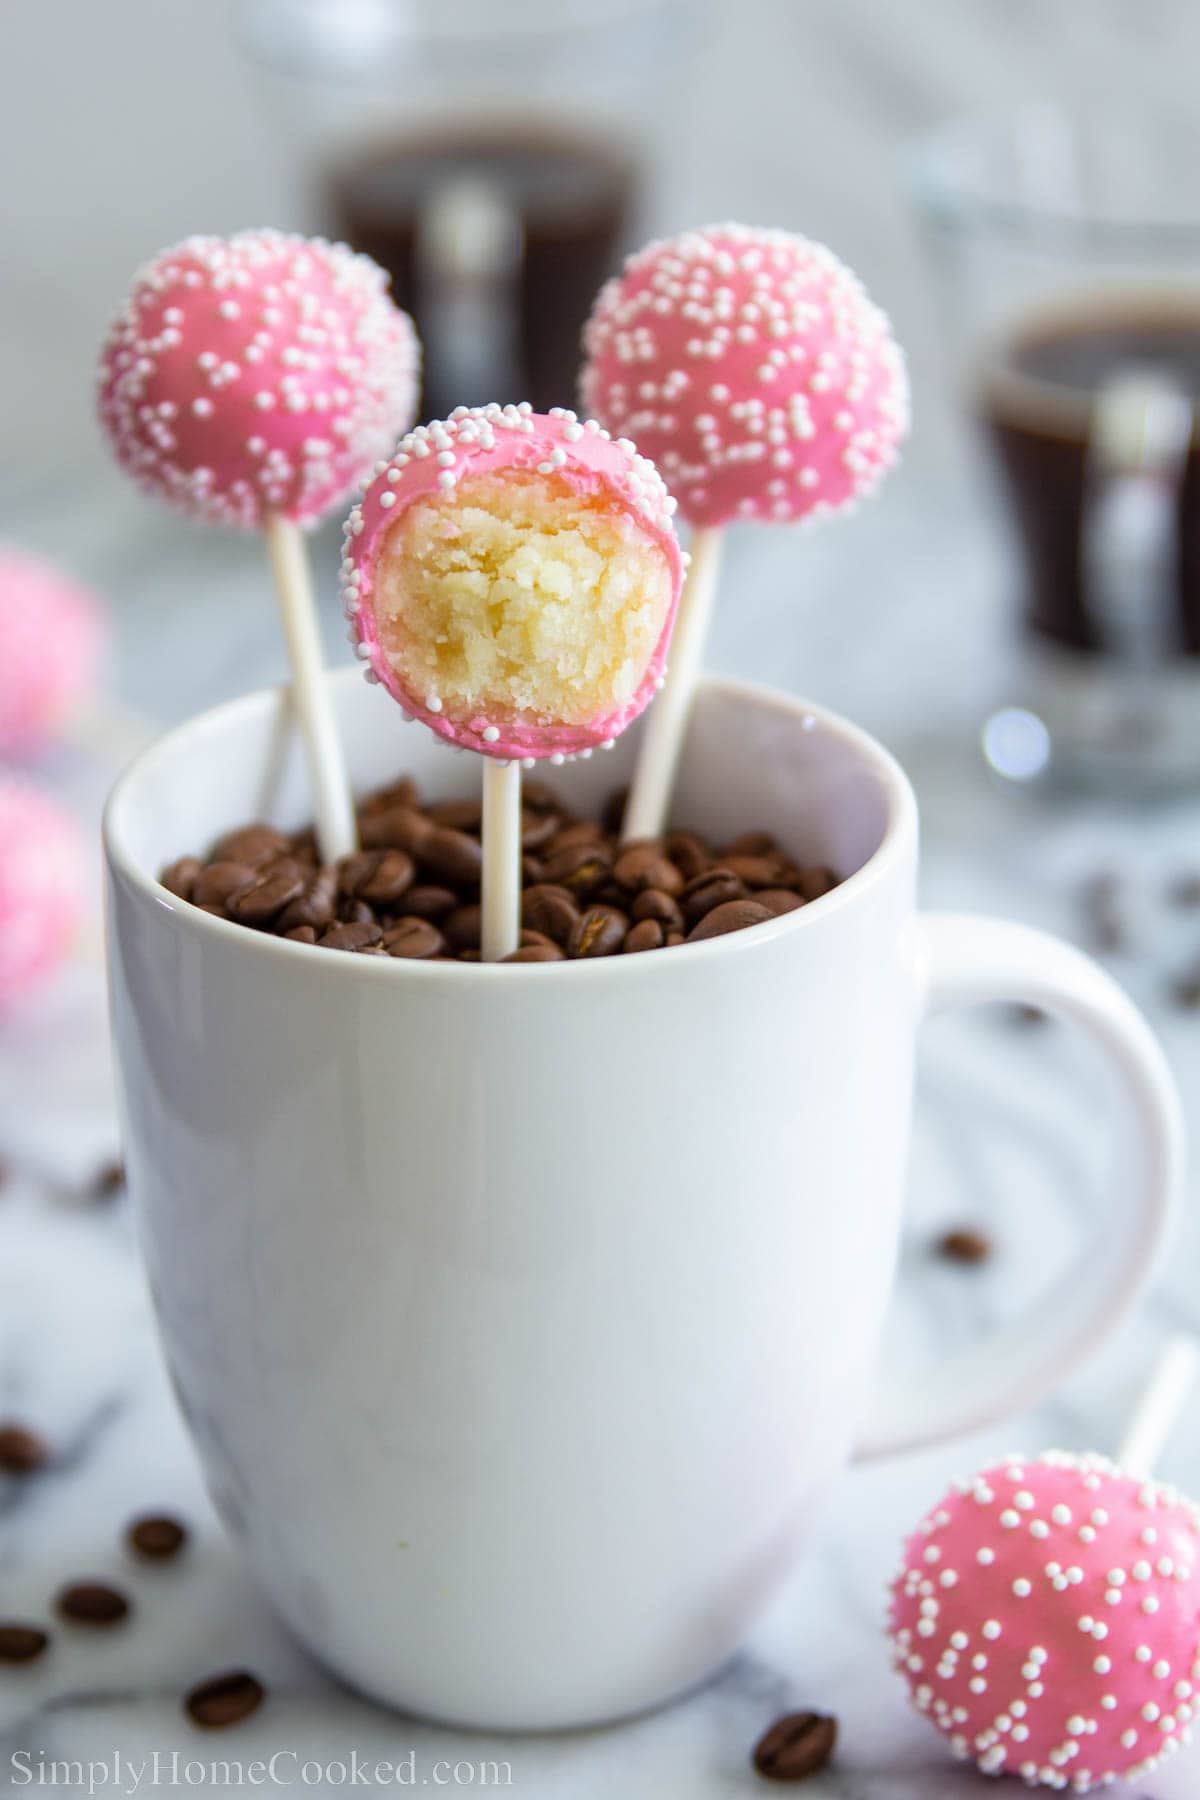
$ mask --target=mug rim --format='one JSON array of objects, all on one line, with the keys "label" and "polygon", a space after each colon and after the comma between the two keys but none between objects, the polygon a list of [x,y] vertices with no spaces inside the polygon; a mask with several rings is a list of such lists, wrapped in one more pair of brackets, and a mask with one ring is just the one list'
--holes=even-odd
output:
[{"label": "mug rim", "polygon": [[[327,967],[342,980],[448,980],[461,986],[465,983],[603,979],[636,965],[644,979],[647,956],[658,966],[661,960],[653,951],[634,956],[569,959],[553,964],[488,963],[446,964],[411,958],[346,955],[315,960],[311,947],[217,917],[176,896],[142,868],[123,841],[123,814],[143,773],[186,738],[221,729],[271,699],[286,698],[286,684],[253,690],[191,717],[164,732],[130,762],[117,778],[102,809],[101,836],[106,867],[145,901],[170,914],[178,927],[215,946],[223,942],[232,950],[287,959],[303,958],[303,968]],[[793,715],[803,730],[809,718],[846,744],[877,774],[886,797],[886,822],[878,845],[858,868],[822,897],[752,928],[672,948],[671,967],[681,960],[685,969],[697,958],[746,953],[790,935],[816,925],[872,892],[916,841],[917,805],[911,782],[896,759],[870,733],[829,709],[766,684],[718,676],[701,677],[698,688]],[[360,670],[346,668],[327,672],[329,680],[361,679]]]}]

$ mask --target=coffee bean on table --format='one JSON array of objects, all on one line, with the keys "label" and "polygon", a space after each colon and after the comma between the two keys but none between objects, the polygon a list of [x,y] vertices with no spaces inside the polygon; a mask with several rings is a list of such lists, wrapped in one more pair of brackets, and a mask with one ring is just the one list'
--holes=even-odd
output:
[{"label": "coffee bean on table", "polygon": [[665,932],[662,924],[655,918],[646,918],[634,924],[626,936],[622,948],[625,953],[637,953],[662,947],[665,941]]},{"label": "coffee bean on table", "polygon": [[731,902],[745,897],[745,889],[739,878],[731,871],[719,866],[703,873],[687,883],[680,897],[680,906],[686,926],[692,927],[710,911]]},{"label": "coffee bean on table", "polygon": [[15,1422],[0,1423],[0,1471],[12,1475],[27,1475],[35,1473],[45,1467],[51,1459],[51,1448],[47,1441],[33,1429]]},{"label": "coffee bean on table", "polygon": [[759,1774],[771,1780],[784,1781],[800,1781],[815,1775],[827,1766],[833,1754],[837,1739],[837,1720],[808,1710],[781,1717],[760,1740],[753,1754],[753,1764]]},{"label": "coffee bean on table", "polygon": [[400,919],[383,933],[383,944],[389,956],[405,959],[422,959],[438,955],[446,948],[446,942],[440,930],[429,921],[413,917]]},{"label": "coffee bean on table", "polygon": [[161,884],[178,897],[187,900],[191,899],[195,880],[205,866],[196,856],[184,856],[164,869],[159,877]]},{"label": "coffee bean on table", "polygon": [[0,1620],[0,1663],[22,1663],[34,1660],[44,1652],[49,1642],[49,1634],[39,1627],[16,1621]]},{"label": "coffee bean on table", "polygon": [[131,1522],[126,1531],[126,1540],[130,1549],[145,1560],[160,1561],[172,1558],[181,1551],[187,1540],[187,1529],[176,1519],[168,1515],[143,1515]]},{"label": "coffee bean on table", "polygon": [[626,916],[613,908],[593,905],[582,914],[568,947],[571,958],[588,958],[614,954],[623,945],[629,921]]},{"label": "coffee bean on table", "polygon": [[71,1622],[106,1628],[122,1622],[130,1613],[130,1603],[119,1590],[100,1582],[82,1582],[69,1585],[60,1592],[55,1602],[56,1608],[61,1617]]},{"label": "coffee bean on table", "polygon": [[936,1248],[943,1258],[963,1264],[977,1265],[989,1259],[992,1254],[993,1246],[989,1238],[982,1232],[974,1228],[961,1227],[947,1231],[938,1239]]},{"label": "coffee bean on table", "polygon": [[423,867],[436,881],[455,886],[478,885],[482,872],[482,848],[477,840],[460,831],[447,827],[435,826],[421,841],[416,853]]},{"label": "coffee bean on table", "polygon": [[730,901],[715,907],[704,915],[688,934],[687,941],[693,943],[745,929],[755,924],[766,922],[775,916],[768,909],[749,899]]},{"label": "coffee bean on table", "polygon": [[215,1675],[194,1687],[184,1698],[184,1709],[195,1724],[205,1729],[223,1729],[242,1722],[257,1710],[265,1698],[265,1690],[256,1677],[247,1671],[238,1670]]}]

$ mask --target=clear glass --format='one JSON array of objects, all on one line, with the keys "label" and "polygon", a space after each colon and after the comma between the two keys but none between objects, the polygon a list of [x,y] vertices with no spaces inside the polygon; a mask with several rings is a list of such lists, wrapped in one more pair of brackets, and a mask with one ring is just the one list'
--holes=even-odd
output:
[{"label": "clear glass", "polygon": [[1108,98],[1092,112],[1068,113],[1051,104],[1032,104],[1010,116],[953,121],[924,145],[914,166],[916,196],[943,284],[967,402],[987,441],[1022,558],[1025,588],[1021,616],[1026,681],[984,733],[992,765],[1016,780],[1050,772],[1140,790],[1200,783],[1200,447],[1194,427],[1200,384],[1200,130],[1183,121],[1153,120]]},{"label": "clear glass", "polygon": [[657,136],[703,0],[247,0],[240,13],[242,38],[267,79],[310,185],[313,225],[364,249],[390,271],[397,299],[415,316],[426,352],[425,414],[433,417],[457,404],[529,398],[539,409],[574,404],[580,329],[595,293],[640,229],[645,175],[656,163]]}]

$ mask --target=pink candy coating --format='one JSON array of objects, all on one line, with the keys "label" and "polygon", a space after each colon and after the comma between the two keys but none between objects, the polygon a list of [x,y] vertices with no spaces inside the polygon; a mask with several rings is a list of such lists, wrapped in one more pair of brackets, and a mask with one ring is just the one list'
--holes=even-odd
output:
[{"label": "pink candy coating", "polygon": [[[582,422],[564,408],[543,416],[522,405],[456,409],[447,421],[417,427],[400,442],[390,462],[380,465],[360,504],[353,509],[346,524],[342,595],[352,638],[367,666],[367,678],[380,681],[405,710],[455,745],[500,759],[563,759],[608,743],[645,709],[661,682],[685,565],[673,525],[674,504],[656,468],[626,439],[614,440],[593,420]],[[598,500],[618,510],[666,554],[672,584],[670,607],[658,642],[634,697],[582,726],[473,716],[465,719],[428,708],[424,697],[406,692],[381,646],[373,605],[374,572],[390,527],[415,500],[443,493],[450,497],[464,475],[521,470],[557,475],[576,498]]]},{"label": "pink candy coating", "polygon": [[0,751],[11,754],[29,753],[52,741],[75,709],[85,701],[97,684],[108,625],[100,602],[90,591],[48,563],[9,546],[0,546]]},{"label": "pink candy coating", "polygon": [[8,778],[0,780],[0,1007],[29,993],[65,959],[81,917],[85,867],[80,830],[73,818],[27,781]]},{"label": "pink candy coating", "polygon": [[410,320],[389,299],[385,275],[373,262],[341,245],[265,230],[221,238],[196,236],[158,255],[139,275],[104,344],[99,369],[99,415],[118,461],[142,489],[203,522],[253,528],[271,512],[308,525],[342,501],[415,414],[420,351]]},{"label": "pink candy coating", "polygon": [[871,302],[858,280],[827,248],[790,233],[728,224],[695,230],[650,245],[628,259],[623,272],[600,291],[587,327],[581,391],[584,406],[613,429],[634,437],[677,494],[682,515],[697,526],[718,526],[736,518],[789,521],[826,514],[869,492],[896,457],[908,426],[908,389],[903,359],[884,314]]},{"label": "pink candy coating", "polygon": [[1087,1793],[1118,1776],[1140,1780],[1189,1738],[1200,1693],[1200,1511],[1177,1491],[1156,1482],[1133,1479],[1102,1458],[1051,1452],[1032,1460],[1012,1458],[956,1486],[912,1536],[893,1586],[890,1625],[896,1661],[920,1710],[946,1735],[959,1758],[974,1758],[986,1773],[1011,1773],[1060,1791]]}]

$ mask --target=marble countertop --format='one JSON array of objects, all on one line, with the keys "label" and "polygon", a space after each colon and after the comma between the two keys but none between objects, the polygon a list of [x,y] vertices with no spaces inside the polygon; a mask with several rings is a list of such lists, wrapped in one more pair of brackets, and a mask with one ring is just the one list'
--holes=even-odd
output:
[{"label": "marble countertop", "polygon": [[[807,1787],[814,1800],[955,1800],[978,1792],[984,1778],[949,1762],[938,1739],[910,1713],[881,1638],[882,1591],[901,1537],[950,1476],[1016,1444],[1110,1448],[1168,1332],[1199,1324],[1194,1211],[1149,1300],[1104,1351],[1038,1411],[965,1443],[846,1473],[800,1568],[740,1657],[705,1690],[659,1714],[604,1732],[501,1740],[439,1730],[374,1708],[331,1682],[270,1617],[215,1523],[162,1372],[125,1199],[88,1199],[95,1171],[117,1153],[101,969],[82,957],[37,1008],[0,1027],[0,1152],[9,1172],[0,1196],[0,1416],[26,1420],[55,1446],[53,1466],[33,1478],[0,1477],[0,1614],[39,1618],[68,1577],[111,1578],[135,1599],[136,1618],[111,1634],[61,1633],[42,1662],[0,1676],[0,1786],[52,1760],[108,1761],[96,1784],[128,1787],[145,1757],[264,1759],[281,1750],[285,1777],[311,1759],[314,1793],[343,1791],[339,1760],[413,1762],[417,1784],[460,1762],[479,1786],[490,1762],[510,1764],[513,1788],[540,1800],[709,1800],[764,1791],[747,1758],[760,1731],[793,1705],[833,1711],[842,1723],[837,1761]],[[974,745],[982,712],[1014,691],[1004,625],[1004,557],[991,523],[966,495],[903,478],[853,526],[818,534],[746,533],[734,544],[711,660],[812,693],[852,713],[884,737],[913,773],[923,808],[925,904],[998,911],[1082,938],[1081,884],[1102,869],[1120,873],[1130,948],[1107,961],[1159,1026],[1186,1095],[1200,1093],[1200,1019],[1168,1003],[1169,978],[1200,950],[1200,919],[1166,903],[1168,881],[1200,862],[1200,799],[1157,810],[1009,794],[990,784]],[[909,1231],[890,1335],[896,1359],[935,1358],[1016,1309],[1067,1260],[1096,1204],[1105,1147],[1095,1133],[1100,1075],[1086,1052],[1058,1027],[986,1015],[939,1020],[923,1042]],[[128,707],[175,717],[282,672],[257,546],[188,532],[131,498],[107,472],[81,485],[66,515],[43,488],[24,494],[21,526],[118,597],[117,686]],[[182,1717],[180,1693],[208,1673],[243,1665],[264,1679],[269,1703],[234,1733],[203,1736]],[[191,1548],[171,1566],[135,1566],[119,1547],[124,1522],[146,1508],[176,1511],[194,1527]],[[40,771],[87,816],[95,815],[108,774],[98,763],[64,751]],[[992,1259],[976,1269],[949,1264],[930,1253],[937,1233],[957,1223],[982,1227],[996,1242]],[[1200,1492],[1200,1404],[1182,1421],[1162,1465],[1165,1475]],[[1200,1779],[1194,1754],[1150,1784],[1154,1800],[1184,1800]],[[332,656],[345,656],[334,607],[326,620]],[[234,1780],[218,1769],[204,1781],[220,1792]],[[334,547],[322,538],[316,554],[328,574]]]}]

